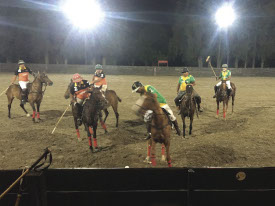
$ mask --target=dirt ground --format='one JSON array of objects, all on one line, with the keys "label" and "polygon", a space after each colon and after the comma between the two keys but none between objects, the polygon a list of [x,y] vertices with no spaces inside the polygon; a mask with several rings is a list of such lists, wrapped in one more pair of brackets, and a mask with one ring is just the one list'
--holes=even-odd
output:
[{"label": "dirt ground", "polygon": [[[146,168],[151,166],[143,162],[146,156],[146,143],[144,139],[146,132],[145,125],[130,109],[138,98],[139,94],[132,94],[131,85],[135,80],[139,80],[143,83],[155,86],[166,99],[177,117],[181,128],[182,124],[181,118],[177,115],[173,100],[175,96],[178,77],[174,76],[159,77],[139,76],[107,76],[109,88],[115,90],[122,101],[119,105],[119,128],[115,128],[115,116],[111,108],[108,109],[110,113],[107,120],[108,134],[104,134],[103,128],[98,127],[98,143],[104,149],[97,153],[90,153],[87,136],[82,126],[80,130],[82,141],[78,141],[75,131],[71,111],[67,112],[53,135],[51,133],[56,123],[68,105],[70,100],[65,100],[63,96],[72,75],[48,74],[49,78],[54,82],[53,86],[47,87],[41,107],[41,123],[33,123],[31,117],[27,117],[19,105],[19,100],[14,101],[12,107],[12,119],[8,119],[7,99],[5,94],[0,97],[0,123],[1,127],[0,134],[0,169],[16,169],[31,165],[42,153],[45,147],[49,147],[53,155],[53,162],[51,168],[77,168],[81,167],[96,168],[119,168],[127,166],[137,168]],[[173,167],[266,167],[275,166],[275,89],[275,78],[242,78],[233,76],[232,80],[237,86],[234,116],[229,112],[226,121],[215,118],[216,112],[216,104],[213,98],[213,87],[216,82],[214,78],[196,78],[196,91],[201,95],[204,112],[194,119],[193,134],[185,139],[176,135],[173,129],[171,137],[171,154]],[[0,73],[0,79],[1,83],[0,88],[1,93],[9,85],[12,74]],[[157,167],[167,167],[166,163],[161,161],[161,145],[157,144]],[[31,107],[27,104],[26,109],[32,114]],[[91,76],[83,75],[88,80]]]}]

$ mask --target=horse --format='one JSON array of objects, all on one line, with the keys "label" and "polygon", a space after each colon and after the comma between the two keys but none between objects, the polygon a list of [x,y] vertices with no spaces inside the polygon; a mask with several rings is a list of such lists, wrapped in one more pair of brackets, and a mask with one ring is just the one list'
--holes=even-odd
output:
[{"label": "horse", "polygon": [[185,131],[186,127],[185,118],[188,117],[190,118],[189,133],[190,136],[192,133],[192,126],[195,112],[196,110],[198,116],[195,99],[193,95],[193,86],[191,85],[187,85],[186,88],[186,93],[181,100],[180,107],[180,112],[183,124],[183,136],[185,139],[186,133]]},{"label": "horse", "polygon": [[[106,109],[111,106],[112,106],[114,112],[116,117],[116,127],[118,127],[119,114],[118,111],[118,102],[120,102],[122,101],[121,98],[118,97],[115,91],[111,90],[106,90],[105,95],[106,98],[108,102],[108,105],[103,110],[105,114],[104,123],[105,123],[107,118],[109,114],[108,110]],[[70,97],[70,88],[73,83],[72,79],[68,86],[66,92],[65,90],[64,98],[67,99]],[[76,129],[78,129],[77,126]],[[76,125],[76,122],[75,123]]]},{"label": "horse", "polygon": [[[135,105],[131,108],[137,113],[135,114],[144,116],[146,112],[146,111],[150,110],[152,111],[151,122],[151,138],[149,139],[148,146],[148,155],[150,155],[152,165],[156,167],[156,155],[155,157],[156,151],[156,143],[160,143],[165,145],[166,151],[166,160],[168,164],[168,167],[172,167],[170,153],[170,141],[171,125],[167,115],[162,109],[159,104],[157,100],[156,95],[149,92],[145,92],[137,101]],[[164,148],[161,150],[164,151]]]},{"label": "horse", "polygon": [[[39,72],[36,74],[34,74],[35,77],[32,83],[29,83],[27,87],[28,89],[28,101],[31,106],[33,110],[33,113],[32,118],[33,122],[38,122],[41,121],[39,111],[40,113],[40,105],[42,101],[43,97],[43,95],[46,89],[46,86],[43,92],[43,89],[42,91],[43,83],[50,86],[54,84],[53,83],[44,72],[40,73]],[[17,84],[11,84],[6,92],[6,93],[8,100],[8,117],[11,118],[11,106],[13,101],[15,97],[20,100],[22,99],[21,94],[21,89],[19,85]],[[19,104],[29,118],[30,115],[26,110],[23,103]],[[36,103],[37,111],[37,121],[35,119],[36,112],[35,105]]]},{"label": "horse", "polygon": [[[93,88],[93,90],[88,92],[92,95],[89,96],[84,103],[83,107],[82,120],[86,130],[89,142],[89,147],[92,152],[98,152],[99,148],[97,144],[96,134],[97,124],[100,117],[101,110],[107,105],[107,101],[102,93],[101,88]],[[91,137],[92,133],[93,135],[94,149],[93,151],[93,147]]]},{"label": "horse", "polygon": [[234,111],[234,103],[236,92],[236,87],[234,83],[230,82],[232,90],[231,94],[228,93],[228,89],[225,80],[222,80],[222,83],[218,88],[216,97],[217,109],[216,117],[218,118],[219,114],[219,103],[222,102],[223,102],[223,115],[224,121],[226,118],[226,114],[228,107],[228,103],[231,95],[232,99],[232,115]]}]

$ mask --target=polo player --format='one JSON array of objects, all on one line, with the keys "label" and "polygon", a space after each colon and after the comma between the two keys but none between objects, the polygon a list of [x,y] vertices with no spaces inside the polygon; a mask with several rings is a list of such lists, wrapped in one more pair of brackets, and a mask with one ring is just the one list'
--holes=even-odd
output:
[{"label": "polo player", "polygon": [[[220,79],[226,81],[227,88],[229,91],[229,96],[231,95],[232,91],[231,85],[230,82],[231,76],[231,72],[232,71],[228,70],[228,66],[227,64],[223,64],[222,67],[222,72],[220,74],[218,79]],[[214,86],[215,96],[214,94],[213,98],[216,98],[218,88],[222,83],[222,81],[221,81]]]}]

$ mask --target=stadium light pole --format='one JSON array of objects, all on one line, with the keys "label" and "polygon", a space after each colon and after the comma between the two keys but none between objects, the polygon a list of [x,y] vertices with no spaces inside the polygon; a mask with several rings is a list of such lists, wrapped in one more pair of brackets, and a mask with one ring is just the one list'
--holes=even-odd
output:
[{"label": "stadium light pole", "polygon": [[63,0],[60,6],[63,13],[76,28],[84,33],[84,37],[85,57],[85,64],[87,64],[87,34],[89,31],[93,31],[97,26],[103,22],[105,15],[105,14],[96,0]]},{"label": "stadium light pole", "polygon": [[[218,9],[215,15],[216,22],[219,27],[220,30],[225,30],[226,33],[228,28],[229,27],[233,24],[236,19],[236,15],[234,10],[231,4],[229,3],[225,3],[223,6]],[[222,41],[221,33],[219,33],[219,37],[218,54],[218,60],[220,60],[221,54],[221,39]],[[227,65],[229,62],[229,43],[227,46]],[[221,66],[220,65],[219,66],[217,62],[217,67]]]}]

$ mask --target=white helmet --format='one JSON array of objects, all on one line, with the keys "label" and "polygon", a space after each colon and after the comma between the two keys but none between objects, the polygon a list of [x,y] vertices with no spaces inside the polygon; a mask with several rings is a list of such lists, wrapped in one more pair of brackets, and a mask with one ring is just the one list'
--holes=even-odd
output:
[{"label": "white helmet", "polygon": [[26,63],[22,60],[19,60],[18,63],[18,65],[24,64]]}]

